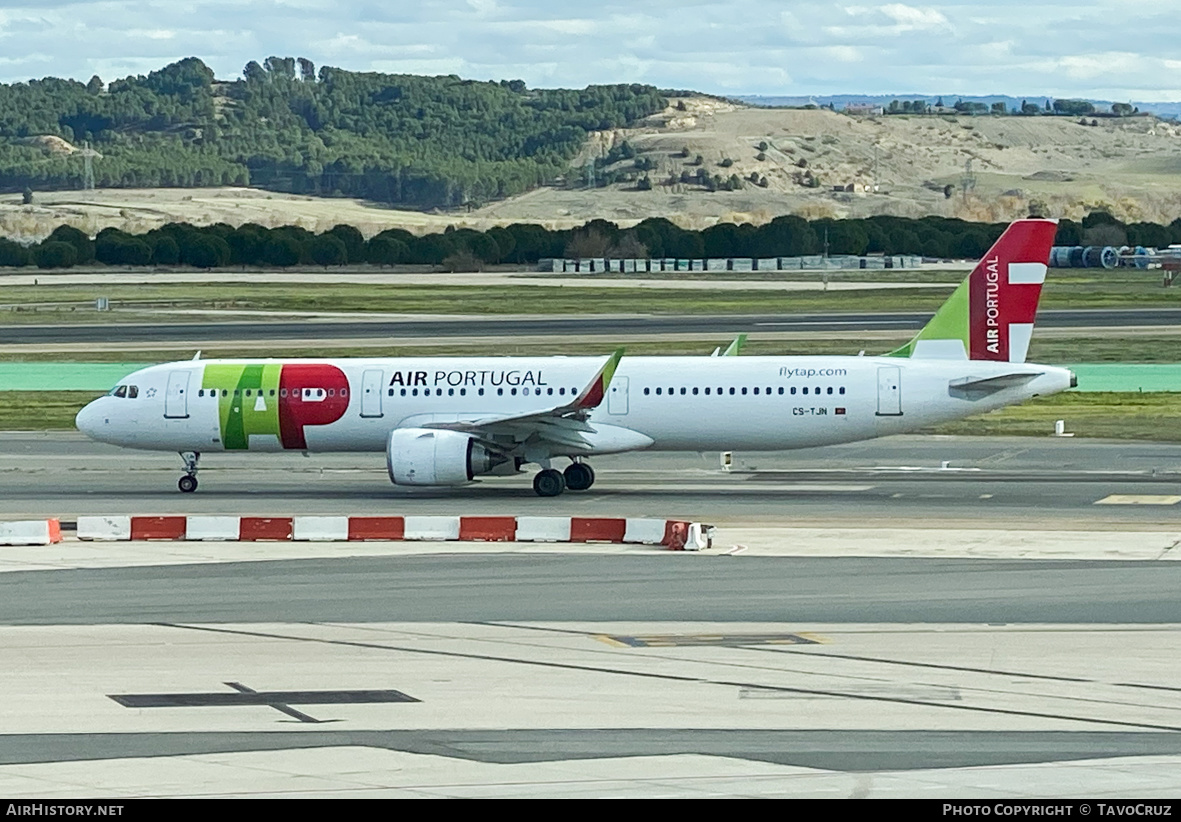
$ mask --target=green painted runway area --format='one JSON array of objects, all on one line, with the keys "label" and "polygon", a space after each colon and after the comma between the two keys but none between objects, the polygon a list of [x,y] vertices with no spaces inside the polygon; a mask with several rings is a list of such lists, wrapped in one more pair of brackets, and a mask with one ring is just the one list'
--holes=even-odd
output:
[{"label": "green painted runway area", "polygon": [[[35,362],[31,363],[0,363],[0,391],[105,391],[113,387],[125,376],[141,368],[147,367],[150,363],[126,363]],[[1169,364],[1141,364],[1101,363],[1097,364],[1077,364],[1068,366],[1078,375],[1078,390],[1085,392],[1150,392],[1181,391],[1181,363]]]},{"label": "green painted runway area", "polygon": [[1090,392],[1158,392],[1181,391],[1181,363],[1159,364],[1104,363],[1100,364],[1080,364],[1067,366],[1078,376],[1078,390]]},{"label": "green painted runway area", "polygon": [[106,391],[112,388],[125,376],[148,365],[141,363],[129,363],[33,362],[29,363],[0,363],[0,391]]}]

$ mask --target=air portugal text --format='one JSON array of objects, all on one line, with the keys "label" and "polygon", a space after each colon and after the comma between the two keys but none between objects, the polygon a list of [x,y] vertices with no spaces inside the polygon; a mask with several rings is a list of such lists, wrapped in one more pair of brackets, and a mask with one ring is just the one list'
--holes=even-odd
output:
[{"label": "air portugal text", "polygon": [[993,354],[999,354],[999,328],[1000,306],[999,294],[1000,290],[999,277],[999,265],[997,256],[987,261],[985,272],[986,296],[986,316],[987,320],[986,341],[986,349]]},{"label": "air portugal text", "polygon": [[455,370],[451,371],[434,371],[433,382],[428,382],[429,371],[395,371],[388,386],[392,387],[433,387],[442,385],[483,387],[488,386],[546,386],[541,370],[472,370],[466,371]]}]

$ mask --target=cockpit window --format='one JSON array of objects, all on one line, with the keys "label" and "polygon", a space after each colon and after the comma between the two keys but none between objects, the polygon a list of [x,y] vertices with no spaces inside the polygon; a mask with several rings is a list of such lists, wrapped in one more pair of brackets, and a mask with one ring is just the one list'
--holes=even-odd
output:
[{"label": "cockpit window", "polygon": [[138,397],[138,386],[132,385],[118,385],[108,393],[108,396],[123,398],[129,398],[133,399]]},{"label": "cockpit window", "polygon": [[124,385],[120,385],[113,391],[113,396],[121,398],[125,398],[127,395],[128,386]]},{"label": "cockpit window", "polygon": [[138,394],[138,387],[134,385],[128,387],[127,397],[132,399],[137,398]]}]

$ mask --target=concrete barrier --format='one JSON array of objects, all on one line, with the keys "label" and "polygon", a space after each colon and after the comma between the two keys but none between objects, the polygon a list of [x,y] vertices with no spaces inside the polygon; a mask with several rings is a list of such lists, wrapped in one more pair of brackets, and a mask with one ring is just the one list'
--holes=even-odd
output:
[{"label": "concrete barrier", "polygon": [[570,541],[571,535],[571,517],[534,517],[526,516],[516,518],[517,523],[516,536],[517,541],[541,541],[564,542]]},{"label": "concrete barrier", "polygon": [[349,534],[349,516],[295,516],[293,524],[293,539],[297,541],[347,541]]},{"label": "concrete barrier", "polygon": [[0,545],[14,546],[19,545],[46,545],[62,541],[60,523],[57,518],[43,520],[0,522]]},{"label": "concrete barrier", "polygon": [[184,538],[188,540],[211,540],[238,541],[240,537],[240,517],[234,516],[188,516],[186,520],[186,528]]},{"label": "concrete barrier", "polygon": [[[88,516],[77,519],[77,535],[80,540],[129,540],[320,541],[337,542],[366,540],[572,542],[579,543],[598,542],[663,545],[672,550],[701,550],[711,546],[712,526],[687,521],[646,518],[495,516],[313,516],[275,517],[199,515],[175,516]],[[56,519],[29,523],[0,523],[0,544],[39,544],[60,540],[60,526]]]},{"label": "concrete barrier", "polygon": [[624,543],[654,544],[663,544],[665,537],[667,520],[659,519],[627,518],[623,539]]},{"label": "concrete barrier", "polygon": [[460,531],[460,517],[436,516],[405,516],[404,540],[458,540]]},{"label": "concrete barrier", "polygon": [[131,539],[131,516],[83,516],[78,518],[76,525],[76,535],[81,540],[107,541]]}]

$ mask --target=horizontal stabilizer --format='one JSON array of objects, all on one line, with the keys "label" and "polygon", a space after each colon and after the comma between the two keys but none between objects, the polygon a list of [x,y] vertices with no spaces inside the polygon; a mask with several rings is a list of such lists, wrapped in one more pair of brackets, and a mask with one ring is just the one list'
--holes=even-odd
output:
[{"label": "horizontal stabilizer", "polygon": [[1042,372],[1020,372],[987,377],[966,377],[954,380],[949,385],[949,395],[969,399],[977,399],[1006,389],[1023,385],[1042,375]]}]

